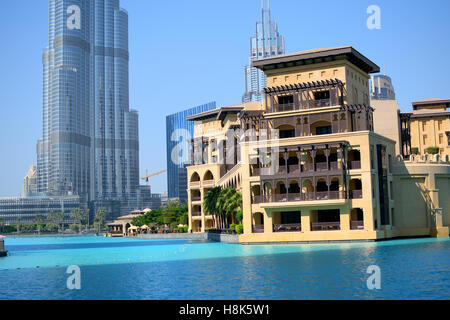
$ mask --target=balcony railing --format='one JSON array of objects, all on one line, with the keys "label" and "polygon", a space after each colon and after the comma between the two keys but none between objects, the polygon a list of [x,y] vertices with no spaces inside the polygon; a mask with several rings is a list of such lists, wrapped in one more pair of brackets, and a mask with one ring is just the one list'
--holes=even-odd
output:
[{"label": "balcony railing", "polygon": [[362,190],[351,190],[349,191],[350,199],[361,199],[362,197]]},{"label": "balcony railing", "polygon": [[348,167],[350,170],[354,170],[361,169],[361,161],[349,161],[348,163]]},{"label": "balcony railing", "polygon": [[313,193],[315,192],[302,193],[276,194],[272,196],[253,196],[252,201],[253,204],[268,203],[290,202],[307,201],[312,201],[335,200],[344,199],[344,194],[340,191],[328,191],[324,192],[319,192]]},{"label": "balcony railing", "polygon": [[193,188],[199,188],[200,186],[200,181],[196,181],[194,182],[190,182],[190,187]]},{"label": "balcony railing", "polygon": [[196,197],[192,197],[191,201],[192,199],[192,202],[196,202],[201,201],[201,197],[199,196],[194,196]]},{"label": "balcony railing", "polygon": [[[279,166],[276,175],[295,174],[300,174],[304,172],[308,173],[310,172],[314,172],[333,171],[338,170],[338,162],[322,162],[314,164],[312,163],[307,163],[300,166],[296,164],[294,165],[289,165],[286,170],[286,165]],[[263,173],[262,168],[251,168],[251,176],[255,177],[256,176],[261,176]],[[270,170],[266,170],[263,175],[271,175]],[[271,169],[268,167],[264,169]]]},{"label": "balcony railing", "polygon": [[252,168],[251,176],[255,177],[256,176],[260,176],[261,174],[261,169],[259,168]]},{"label": "balcony railing", "polygon": [[291,174],[300,173],[300,169],[299,165],[289,165],[288,170],[289,168],[289,174]]},{"label": "balcony railing", "polygon": [[364,228],[364,222],[362,221],[351,221],[351,230],[363,230]]},{"label": "balcony railing", "polygon": [[327,107],[331,106],[331,104],[330,99],[321,99],[317,100],[310,100],[309,103],[309,107],[312,108],[316,108]]},{"label": "balcony railing", "polygon": [[264,225],[253,225],[252,228],[252,233],[264,233]]},{"label": "balcony railing", "polygon": [[214,184],[214,180],[207,180],[203,181],[203,186],[213,186]]},{"label": "balcony railing", "polygon": [[273,232],[301,232],[301,224],[274,224],[273,227]]},{"label": "balcony railing", "polygon": [[274,107],[274,112],[280,112],[293,111],[295,108],[294,103],[289,103],[285,104],[275,104]]},{"label": "balcony railing", "polygon": [[192,212],[192,216],[195,217],[201,216],[202,215],[201,212],[197,212],[199,211],[195,212]]},{"label": "balcony railing", "polygon": [[331,231],[340,230],[340,222],[324,222],[320,223],[311,223],[311,231]]}]

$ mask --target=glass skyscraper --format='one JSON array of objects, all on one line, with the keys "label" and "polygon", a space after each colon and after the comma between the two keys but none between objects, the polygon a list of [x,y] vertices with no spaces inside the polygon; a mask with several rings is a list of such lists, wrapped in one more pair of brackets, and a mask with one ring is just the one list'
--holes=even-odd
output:
[{"label": "glass skyscraper", "polygon": [[129,196],[135,194],[139,186],[139,158],[138,115],[137,111],[129,109],[129,88],[128,15],[126,11],[120,8],[119,0],[49,0],[49,44],[43,54],[43,127],[42,138],[37,145],[38,175],[38,191],[55,195],[74,194],[78,195],[85,201],[130,201]]},{"label": "glass skyscraper", "polygon": [[371,99],[374,100],[395,100],[396,98],[395,91],[390,77],[385,75],[375,75],[371,80]]},{"label": "glass skyscraper", "polygon": [[186,117],[214,109],[216,109],[216,102],[210,102],[210,103],[189,109],[166,117],[166,137],[167,159],[167,173],[168,199],[178,198],[182,204],[187,202],[187,170],[185,165],[188,160],[188,146],[187,139],[192,139],[194,132],[194,122],[186,120]]},{"label": "glass skyscraper", "polygon": [[251,67],[251,65],[253,60],[261,59],[284,54],[285,50],[284,37],[279,34],[276,21],[272,21],[271,18],[270,9],[266,10],[262,7],[262,20],[256,23],[256,31],[255,36],[250,38],[250,50],[249,65],[245,67],[245,82],[246,90],[242,99],[243,102],[258,101],[262,101],[264,95],[263,90],[267,85],[266,76],[261,70]]}]

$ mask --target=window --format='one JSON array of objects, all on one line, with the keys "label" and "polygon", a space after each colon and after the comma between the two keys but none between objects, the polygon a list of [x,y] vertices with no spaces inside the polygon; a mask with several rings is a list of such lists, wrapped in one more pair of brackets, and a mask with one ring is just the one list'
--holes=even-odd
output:
[{"label": "window", "polygon": [[443,143],[443,134],[439,134],[439,144],[442,145]]},{"label": "window", "polygon": [[323,71],[321,73],[321,77],[325,77],[326,73],[327,72]]},{"label": "window", "polygon": [[324,126],[320,127],[317,127],[316,130],[316,135],[322,135],[331,134],[332,132],[332,126]]},{"label": "window", "polygon": [[312,79],[314,74],[313,73],[309,73],[309,79]]},{"label": "window", "polygon": [[314,100],[319,100],[330,99],[330,91],[322,91],[318,92],[314,92]]},{"label": "window", "polygon": [[426,121],[422,121],[422,130],[425,131],[426,129]]},{"label": "window", "polygon": [[289,76],[285,76],[285,82],[289,81]]},{"label": "window", "polygon": [[442,120],[439,120],[438,123],[438,130],[441,131],[442,129]]},{"label": "window", "polygon": [[293,96],[294,95],[289,95],[287,96],[279,96],[278,99],[280,105],[285,104],[293,104],[294,101]]},{"label": "window", "polygon": [[427,143],[427,135],[423,135],[423,144],[426,145]]}]

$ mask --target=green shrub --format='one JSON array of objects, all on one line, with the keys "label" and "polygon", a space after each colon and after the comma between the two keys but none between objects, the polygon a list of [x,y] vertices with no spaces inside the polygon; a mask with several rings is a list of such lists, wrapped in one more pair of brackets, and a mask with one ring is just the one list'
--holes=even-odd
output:
[{"label": "green shrub", "polygon": [[82,228],[83,227],[79,224],[71,224],[70,226],[70,230],[76,233],[79,233]]},{"label": "green shrub", "polygon": [[244,229],[242,224],[238,224],[240,225],[236,225],[235,230],[237,234],[241,234],[243,233],[243,229]]},{"label": "green shrub", "polygon": [[229,227],[231,231],[235,231],[236,229],[236,224],[230,224],[230,227]]},{"label": "green shrub", "polygon": [[2,232],[5,233],[12,233],[17,231],[17,230],[16,226],[8,225],[7,226],[3,226],[3,228]]},{"label": "green shrub", "polygon": [[413,147],[412,149],[411,147],[411,154],[416,155],[420,154],[419,153],[419,149],[417,147]]},{"label": "green shrub", "polygon": [[426,148],[426,153],[432,155],[438,154],[439,152],[439,147],[437,146],[431,146]]},{"label": "green shrub", "polygon": [[244,211],[240,210],[236,213],[236,220],[241,223],[242,223],[243,219],[243,212]]}]

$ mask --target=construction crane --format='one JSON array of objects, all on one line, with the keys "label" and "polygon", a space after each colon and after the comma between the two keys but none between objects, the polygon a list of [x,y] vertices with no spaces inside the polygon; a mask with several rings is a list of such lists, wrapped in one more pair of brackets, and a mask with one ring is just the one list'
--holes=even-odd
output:
[{"label": "construction crane", "polygon": [[149,175],[148,172],[148,168],[146,171],[146,176],[142,177],[141,180],[145,181],[147,187],[149,184],[149,178],[153,177],[154,176],[159,175],[166,172],[168,170],[163,170]]}]

